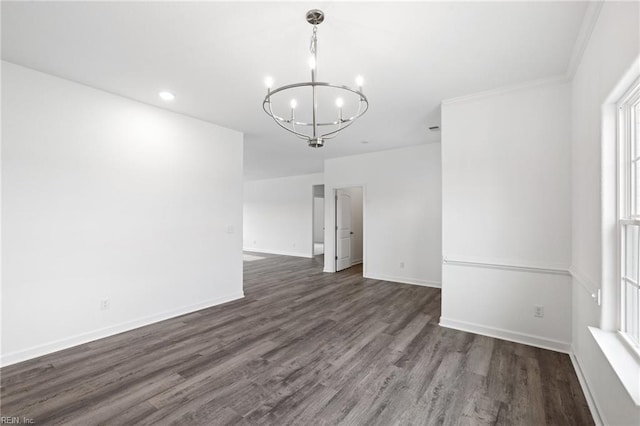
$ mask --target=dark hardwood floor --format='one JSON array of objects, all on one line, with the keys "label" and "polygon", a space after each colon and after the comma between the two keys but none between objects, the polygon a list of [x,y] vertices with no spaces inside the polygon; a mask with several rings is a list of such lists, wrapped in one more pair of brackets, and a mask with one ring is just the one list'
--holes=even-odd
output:
[{"label": "dark hardwood floor", "polygon": [[440,290],[362,278],[359,266],[336,274],[322,274],[321,258],[309,259],[265,255],[264,259],[245,262],[245,298],[1,369],[1,415],[33,418],[37,424],[113,425],[222,424],[261,425],[411,425],[415,424],[588,425],[593,422],[568,355],[439,327]]}]

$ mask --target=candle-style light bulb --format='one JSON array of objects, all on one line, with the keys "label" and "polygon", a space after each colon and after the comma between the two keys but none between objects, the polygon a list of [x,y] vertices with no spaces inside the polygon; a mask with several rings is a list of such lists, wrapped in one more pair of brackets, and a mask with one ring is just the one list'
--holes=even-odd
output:
[{"label": "candle-style light bulb", "polygon": [[171,92],[167,91],[162,91],[158,94],[161,99],[165,101],[171,101],[175,99],[175,95]]},{"label": "candle-style light bulb", "polygon": [[308,61],[308,64],[311,70],[314,70],[316,67],[316,60],[314,56],[311,56]]},{"label": "candle-style light bulb", "polygon": [[297,101],[294,99],[293,98],[290,102],[290,105],[291,109],[295,109],[297,106]]},{"label": "candle-style light bulb", "polygon": [[356,78],[356,84],[360,89],[363,86],[364,80],[362,76],[360,75],[359,74]]},{"label": "candle-style light bulb", "polygon": [[268,76],[269,77],[266,77],[264,81],[267,88],[270,89],[273,87],[274,81],[272,77]]},{"label": "candle-style light bulb", "polygon": [[336,101],[336,105],[338,108],[338,118],[340,123],[342,123],[343,117],[343,113],[342,108],[344,104],[344,102],[342,98],[337,98]]}]

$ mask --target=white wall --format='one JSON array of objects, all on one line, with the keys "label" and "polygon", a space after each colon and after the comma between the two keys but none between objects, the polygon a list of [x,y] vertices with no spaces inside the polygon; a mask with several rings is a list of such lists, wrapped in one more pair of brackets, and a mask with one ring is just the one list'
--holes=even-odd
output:
[{"label": "white wall", "polygon": [[343,189],[348,192],[350,196],[351,206],[351,232],[353,233],[351,236],[351,256],[352,264],[357,264],[362,262],[363,258],[363,194],[362,187],[353,187]]},{"label": "white wall", "polygon": [[313,257],[313,185],[323,184],[323,174],[314,174],[244,182],[244,229],[243,246],[244,250],[294,256]]},{"label": "white wall", "polygon": [[[571,336],[571,288],[569,275],[571,228],[569,90],[568,84],[553,83],[443,102],[442,114],[443,238],[443,294],[441,323],[447,326],[567,351]],[[544,306],[545,318],[534,318],[534,305]]]},{"label": "white wall", "polygon": [[314,209],[313,214],[313,241],[316,243],[323,243],[324,239],[324,197],[314,197],[313,202]]},{"label": "white wall", "polygon": [[[212,124],[165,111],[18,66],[2,62],[2,231],[2,361],[5,365],[242,296],[242,134]],[[110,299],[110,310],[100,311],[101,299]]]},{"label": "white wall", "polygon": [[[335,264],[332,260],[335,256],[335,215],[334,189],[363,186],[364,208],[364,275],[368,277],[420,285],[441,286],[441,199],[440,144],[430,144],[407,148],[325,160],[325,272],[335,272]],[[402,261],[405,268],[399,266]]]},{"label": "white wall", "polygon": [[[615,259],[615,229],[608,221],[615,211],[615,138],[610,138],[603,148],[602,107],[617,84],[632,66],[640,51],[640,21],[640,3],[604,2],[597,21],[571,84],[572,127],[572,208],[573,212],[572,253],[572,270],[576,277],[573,281],[573,348],[576,359],[585,378],[604,424],[619,425],[640,424],[640,408],[634,404],[588,330],[588,326],[611,325],[612,307],[615,308],[615,280],[607,270],[608,266],[603,264],[603,259]],[[602,287],[604,291],[602,308],[597,305],[589,294]],[[636,76],[640,74],[637,63],[634,70]],[[609,132],[615,134],[615,126]],[[606,245],[603,251],[603,238]]]},{"label": "white wall", "polygon": [[313,185],[313,193],[314,197],[313,202],[313,243],[324,243],[324,185]]}]

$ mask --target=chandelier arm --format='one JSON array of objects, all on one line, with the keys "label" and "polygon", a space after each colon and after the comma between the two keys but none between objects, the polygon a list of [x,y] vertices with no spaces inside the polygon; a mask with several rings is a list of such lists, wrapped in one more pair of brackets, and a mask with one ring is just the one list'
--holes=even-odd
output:
[{"label": "chandelier arm", "polygon": [[[347,122],[355,120],[364,114],[368,109],[369,103],[365,95],[361,92],[347,86],[337,85],[331,83],[321,82],[306,82],[302,83],[296,83],[280,87],[270,91],[263,101],[263,108],[267,114],[283,122],[291,122],[291,121],[275,115],[271,109],[267,110],[264,106],[266,104],[271,105],[270,99],[273,94],[294,88],[309,86],[316,86],[329,87],[346,90],[360,96],[360,100],[358,103],[358,112],[353,116],[346,119],[342,119],[342,122]],[[339,121],[334,121],[332,122],[326,122],[316,123],[317,126],[339,125]],[[299,126],[313,126],[313,123],[295,121],[295,124]],[[362,109],[362,104],[366,105],[364,109]]]},{"label": "chandelier arm", "polygon": [[[348,118],[340,121],[317,123],[318,126],[339,126],[342,122],[342,124],[346,123],[350,123],[354,121],[363,115],[368,109],[368,103],[364,103],[366,107],[363,110],[360,104],[358,111],[355,115]],[[312,123],[300,122],[296,121],[295,125],[302,126],[312,126]],[[346,127],[341,127],[344,128]]]},{"label": "chandelier arm", "polygon": [[362,107],[363,102],[361,100],[358,105],[358,109],[357,113],[353,116],[343,120],[343,122],[352,122],[363,115],[368,109],[368,102],[364,102],[365,107],[363,110]]},{"label": "chandelier arm", "polygon": [[354,116],[342,121],[347,124],[331,132],[319,136],[324,139],[331,139],[335,137],[339,131],[343,130],[350,126],[355,120],[365,113],[368,109],[368,102],[365,101],[366,108],[361,111],[362,102],[363,101],[359,102],[358,113]]},{"label": "chandelier arm", "polygon": [[[301,138],[302,139],[309,140],[309,137],[306,135],[293,130],[282,124],[282,122],[287,122],[287,120],[277,116],[273,112],[271,108],[271,103],[266,100],[263,103],[263,109],[274,121],[277,124],[285,130]],[[268,104],[270,109],[267,110],[266,106],[264,106]]]},{"label": "chandelier arm", "polygon": [[291,129],[287,128],[285,129],[287,130],[294,134],[297,138],[308,141],[311,139],[308,135],[298,132],[295,127],[295,121],[291,121],[291,125],[292,125]]},{"label": "chandelier arm", "polygon": [[[336,137],[337,136],[337,132],[336,134],[329,135],[329,136],[323,135],[320,137],[324,140],[330,140]],[[346,129],[346,126],[345,127]]]},{"label": "chandelier arm", "polygon": [[294,133],[294,137],[295,136],[300,139],[304,140],[308,142],[311,139],[307,136],[302,136],[298,135],[300,134]]},{"label": "chandelier arm", "polygon": [[[361,114],[362,108],[363,103],[362,98],[361,98],[358,103],[358,109],[356,115],[357,116]],[[367,109],[368,107],[368,102],[367,104]]]},{"label": "chandelier arm", "polygon": [[[318,128],[319,127],[326,126],[337,126],[343,123],[349,122],[354,120],[360,116],[355,115],[357,116],[350,117],[349,119],[344,119],[340,121],[327,122],[317,123]],[[301,122],[296,121],[294,125],[301,126],[313,126],[313,123]],[[288,120],[283,120],[283,121],[287,122],[291,122]]]},{"label": "chandelier arm", "polygon": [[351,121],[342,127],[330,132],[324,134],[320,136],[320,138],[325,139],[330,139],[336,136],[338,132],[339,132],[347,128],[353,124],[354,122],[355,121]]},{"label": "chandelier arm", "polygon": [[304,140],[309,140],[310,138],[306,135],[293,130],[292,129],[287,127],[281,123],[278,119],[274,118],[273,117],[274,122],[284,129],[285,130]]},{"label": "chandelier arm", "polygon": [[[263,104],[263,108],[265,112],[275,120],[281,123],[285,123],[292,124],[295,131],[295,126],[313,126],[313,123],[304,122],[296,121],[290,119],[286,119],[277,115],[272,112],[271,108],[267,109],[266,110],[265,105],[272,105],[266,100]],[[338,126],[342,123],[349,123],[354,121],[365,113],[368,109],[368,104],[365,102],[366,108],[362,109],[360,102],[359,105],[358,112],[354,115],[348,118],[331,122],[327,122],[315,123],[319,126]],[[297,130],[295,133],[300,134]]]},{"label": "chandelier arm", "polygon": [[[287,119],[286,119],[277,115],[273,112],[271,107],[271,103],[267,101],[263,101],[263,110],[271,117],[275,120],[277,120],[281,123],[289,123],[292,121]],[[265,105],[269,105],[269,109],[266,108]]]},{"label": "chandelier arm", "polygon": [[[297,122],[285,119],[276,115],[272,112],[271,103],[266,100],[263,104],[263,108],[268,115],[281,127],[285,130],[293,134],[297,137],[303,140],[310,140],[312,138],[305,134],[295,131],[295,127],[290,128],[281,123],[291,123],[293,127],[296,124],[300,125],[311,126],[312,123]],[[350,126],[359,115],[343,120],[343,123],[348,123],[344,126],[339,128],[334,131],[326,133],[319,137],[323,139],[331,139],[335,137],[338,132]],[[319,123],[317,124],[323,126],[334,125],[339,125],[339,122],[324,123]],[[269,105],[269,109],[266,108],[265,105]]]},{"label": "chandelier arm", "polygon": [[[358,104],[358,112],[353,116],[342,120],[343,122],[355,120],[365,113],[368,109],[368,100],[362,92],[343,85],[338,85],[326,82],[304,82],[302,83],[296,83],[283,86],[269,91],[263,102],[263,106],[270,103],[271,96],[277,93],[287,91],[285,90],[296,88],[309,86],[318,87],[330,87],[338,89],[342,89],[353,93],[359,96],[360,100]],[[289,122],[291,121],[275,115],[272,111],[265,110],[265,112],[272,117],[278,117],[279,120],[283,122]],[[319,126],[337,125],[339,121],[335,121],[329,122],[315,123]],[[313,126],[313,123],[295,121],[296,125],[303,126]],[[363,102],[366,107],[361,111]]]}]

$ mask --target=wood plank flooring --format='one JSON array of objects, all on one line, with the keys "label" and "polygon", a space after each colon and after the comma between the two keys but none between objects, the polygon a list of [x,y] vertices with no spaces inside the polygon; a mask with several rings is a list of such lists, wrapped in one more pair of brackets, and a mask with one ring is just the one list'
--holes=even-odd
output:
[{"label": "wood plank flooring", "polygon": [[245,262],[245,298],[1,369],[1,415],[32,418],[37,424],[94,425],[171,425],[334,425],[487,425],[589,425],[593,422],[568,355],[439,327],[440,293],[437,289],[365,279],[359,266],[334,274],[322,273],[322,258],[308,259],[266,255],[262,259]]}]

